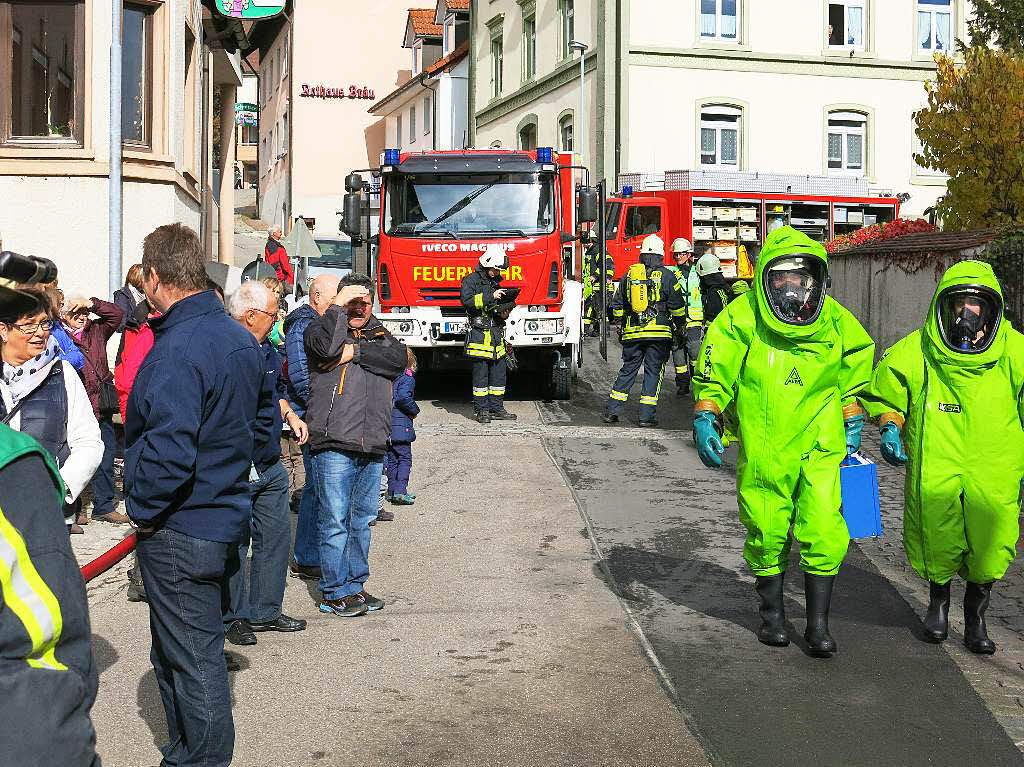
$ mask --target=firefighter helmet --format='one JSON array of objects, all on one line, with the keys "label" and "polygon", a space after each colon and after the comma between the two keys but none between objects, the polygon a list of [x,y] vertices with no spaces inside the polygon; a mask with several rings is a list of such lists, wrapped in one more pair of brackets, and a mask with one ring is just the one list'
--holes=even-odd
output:
[{"label": "firefighter helmet", "polygon": [[641,248],[641,254],[655,254],[664,257],[664,241],[656,234],[651,234],[644,239]]},{"label": "firefighter helmet", "polygon": [[722,272],[720,261],[718,257],[712,253],[706,253],[699,258],[695,267],[698,275],[703,277],[709,275]]},{"label": "firefighter helmet", "polygon": [[480,257],[479,262],[481,266],[485,268],[508,269],[508,258],[506,250],[500,245],[492,243],[488,245]]},{"label": "firefighter helmet", "polygon": [[673,254],[692,253],[693,247],[688,239],[680,237],[673,241],[671,248]]}]

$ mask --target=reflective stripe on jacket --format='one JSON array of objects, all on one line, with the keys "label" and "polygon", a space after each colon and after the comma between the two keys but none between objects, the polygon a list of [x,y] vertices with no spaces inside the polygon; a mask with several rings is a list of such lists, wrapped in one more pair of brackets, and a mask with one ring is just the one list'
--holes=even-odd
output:
[{"label": "reflective stripe on jacket", "polygon": [[628,286],[628,274],[619,281],[610,307],[612,318],[622,322],[622,341],[666,339],[670,340],[673,335],[672,318],[682,318],[685,313],[684,298],[675,274],[664,266],[648,268],[648,279],[650,283],[651,293],[648,309],[641,314],[635,313],[629,305]]},{"label": "reflective stripe on jacket", "polygon": [[498,304],[494,298],[494,292],[502,288],[500,278],[491,279],[480,266],[462,280],[460,288],[460,300],[468,315],[470,322],[465,348],[466,355],[471,358],[497,360],[507,355],[504,340],[504,319],[493,314]]}]

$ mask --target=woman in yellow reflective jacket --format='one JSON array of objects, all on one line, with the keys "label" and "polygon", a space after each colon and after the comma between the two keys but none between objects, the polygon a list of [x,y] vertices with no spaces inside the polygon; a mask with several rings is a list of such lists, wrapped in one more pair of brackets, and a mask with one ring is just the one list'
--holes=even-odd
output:
[{"label": "woman in yellow reflective jacket", "polygon": [[861,399],[870,415],[880,417],[883,458],[895,465],[907,463],[905,487],[904,546],[913,569],[930,583],[930,603],[924,622],[926,639],[937,643],[947,639],[951,580],[957,572],[968,582],[964,603],[966,647],[975,653],[992,654],[996,647],[986,634],[985,615],[993,582],[1002,578],[1015,555],[1024,459],[1024,338],[1003,317],[1003,294],[989,264],[966,260],[949,268],[938,285],[925,325],[886,351]]},{"label": "woman in yellow reflective jacket", "polygon": [[699,358],[695,378],[695,437],[701,460],[708,466],[721,465],[721,414],[734,400],[741,444],[737,470],[737,489],[740,517],[748,531],[743,555],[756,576],[762,622],[758,637],[765,645],[788,645],[784,624],[783,579],[789,556],[791,527],[801,549],[800,567],[804,570],[808,622],[805,635],[811,654],[828,657],[837,649],[827,627],[833,580],[847,553],[849,534],[840,509],[839,466],[849,451],[858,449],[864,415],[854,397],[870,380],[874,344],[856,318],[827,294],[827,257],[823,246],[789,226],[770,233],[757,263],[753,289],[730,303],[709,327]]}]

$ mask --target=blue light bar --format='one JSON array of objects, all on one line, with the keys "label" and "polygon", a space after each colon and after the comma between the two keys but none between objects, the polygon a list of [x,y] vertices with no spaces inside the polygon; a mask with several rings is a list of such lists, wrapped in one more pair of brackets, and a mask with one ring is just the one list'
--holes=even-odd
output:
[{"label": "blue light bar", "polygon": [[388,166],[394,166],[399,164],[400,158],[400,149],[384,149],[384,156],[383,165]]},{"label": "blue light bar", "polygon": [[536,150],[537,154],[537,162],[540,164],[553,163],[553,151],[551,147],[540,147]]},{"label": "blue light bar", "polygon": [[624,185],[622,192],[622,196],[628,198],[633,196],[634,189],[632,185]]}]

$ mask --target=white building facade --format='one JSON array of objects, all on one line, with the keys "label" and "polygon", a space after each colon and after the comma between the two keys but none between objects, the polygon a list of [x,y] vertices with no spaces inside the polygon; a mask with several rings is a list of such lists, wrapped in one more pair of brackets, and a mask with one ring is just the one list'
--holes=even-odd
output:
[{"label": "white building facade", "polygon": [[558,127],[578,99],[570,82],[569,61],[559,65],[566,5],[573,6],[573,36],[591,45],[588,81],[587,165],[612,183],[618,173],[697,169],[863,177],[870,189],[907,195],[903,215],[922,215],[944,193],[946,178],[915,163],[914,112],[926,105],[925,83],[935,78],[934,54],[955,52],[955,38],[964,38],[973,7],[965,0],[593,0],[476,0],[473,48],[476,144],[483,147],[493,140],[519,147],[532,136],[528,125],[535,120],[538,143],[560,146]]},{"label": "white building facade", "polygon": [[[472,107],[474,114],[474,145],[521,149],[549,146],[563,152],[583,153],[584,162],[593,167],[601,135],[597,119],[605,101],[598,98],[599,80],[598,19],[606,3],[593,0],[474,0],[472,53],[474,82]],[[580,143],[581,126],[578,117],[581,89],[580,56],[584,55],[583,90],[586,113],[583,127],[584,141]],[[572,46],[574,40],[587,46],[585,53]]]},{"label": "white building facade", "polygon": [[461,149],[469,145],[469,0],[438,0],[436,8],[410,9],[402,46],[410,52],[410,78],[393,91],[383,96],[369,111],[384,120],[388,147],[404,151],[445,150]]}]

